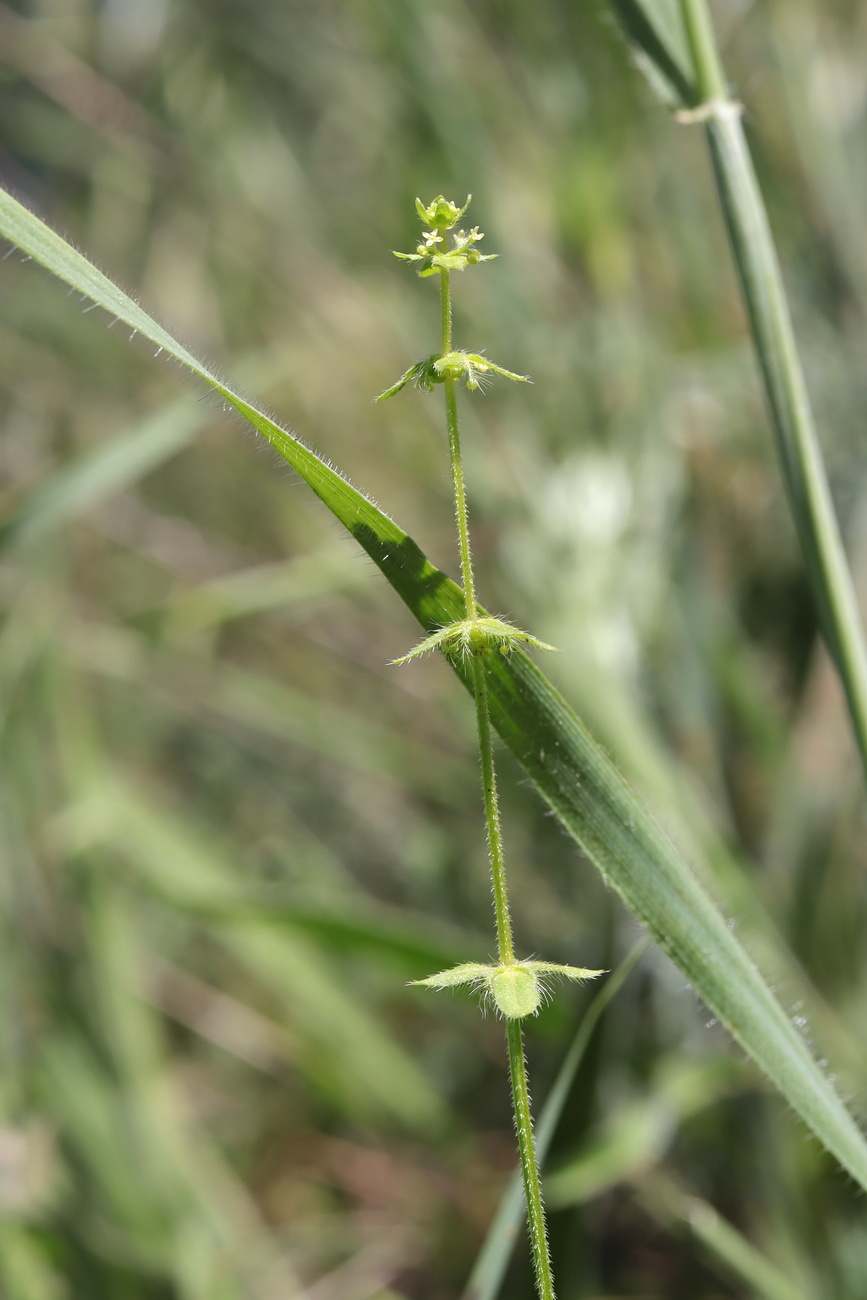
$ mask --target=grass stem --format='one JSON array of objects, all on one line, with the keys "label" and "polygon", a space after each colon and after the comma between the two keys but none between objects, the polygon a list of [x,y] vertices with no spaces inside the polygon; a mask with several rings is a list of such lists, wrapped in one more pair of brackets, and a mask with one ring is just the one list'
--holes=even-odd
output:
[{"label": "grass stem", "polygon": [[719,56],[709,14],[704,0],[681,0],[681,11],[696,75],[696,88],[699,100],[705,102],[725,99],[727,92],[726,80]]},{"label": "grass stem", "polygon": [[[774,242],[738,112],[709,113],[705,124],[720,200],[763,379],[790,506],[825,641],[841,679],[862,763],[867,772],[867,655],[863,627],[818,440]],[[681,8],[695,64],[699,100],[723,101],[728,93],[705,0],[681,0]]]}]

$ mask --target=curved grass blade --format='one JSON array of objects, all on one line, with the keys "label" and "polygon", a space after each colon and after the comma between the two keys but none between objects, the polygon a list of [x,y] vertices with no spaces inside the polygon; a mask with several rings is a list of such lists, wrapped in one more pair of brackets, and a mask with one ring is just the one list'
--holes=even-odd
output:
[{"label": "curved grass blade", "polygon": [[128,431],[89,450],[42,483],[14,514],[0,524],[0,550],[36,541],[82,516],[105,499],[126,489],[186,446],[205,426],[211,416],[196,397],[187,394],[136,424]]},{"label": "curved grass blade", "polygon": [[[42,482],[12,516],[0,523],[0,551],[37,541],[79,518],[106,499],[129,488],[181,451],[212,421],[213,414],[198,394],[185,394],[138,421],[122,433],[89,449]],[[251,383],[267,383],[277,372],[276,362],[257,357],[241,364],[240,370]]]},{"label": "curved grass blade", "polygon": [[[493,724],[553,811],[605,878],[679,968],[692,987],[818,1137],[863,1188],[867,1189],[867,1142],[748,955],[683,859],[557,690],[523,652],[516,650],[509,659],[491,655],[485,667]],[[463,616],[462,590],[428,560],[413,540],[367,498],[294,437],[214,375],[98,270],[8,194],[0,192],[0,233],[73,287],[107,308],[207,382],[266,437],[367,552],[428,633]],[[469,689],[468,670],[458,661],[451,665]]]},{"label": "curved grass blade", "polygon": [[809,1283],[794,1280],[776,1263],[758,1249],[751,1241],[708,1202],[686,1190],[660,1169],[638,1183],[638,1199],[645,1209],[659,1221],[689,1233],[703,1246],[710,1257],[723,1265],[726,1271],[743,1283],[758,1300],[816,1300],[815,1291]]}]

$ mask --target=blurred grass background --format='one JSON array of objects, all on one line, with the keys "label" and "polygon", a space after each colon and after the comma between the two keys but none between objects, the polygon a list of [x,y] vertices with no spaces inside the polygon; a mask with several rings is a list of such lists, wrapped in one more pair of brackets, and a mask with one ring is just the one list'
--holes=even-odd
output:
[{"label": "blurred grass background", "polygon": [[[13,254],[0,267],[2,810],[0,814],[0,1294],[12,1300],[353,1300],[459,1296],[514,1163],[500,1027],[465,999],[405,989],[406,981],[492,951],[491,922],[471,710],[439,662],[385,667],[417,639],[407,613],[281,461],[148,349]],[[3,180],[204,355],[238,378],[381,503],[452,574],[457,569],[440,404],[415,393],[374,408],[370,399],[435,344],[437,295],[390,255],[416,241],[415,197],[475,195],[471,214],[500,260],[456,282],[457,341],[535,380],[463,402],[481,599],[564,650],[545,665],[714,888],[857,1108],[867,1075],[863,792],[838,689],[817,640],[699,133],[674,124],[650,99],[605,6],[506,0],[256,0],[47,0],[0,7],[0,170]],[[854,1191],[714,1028],[678,974],[651,950],[599,1020],[554,1143],[553,1259],[563,1297],[863,1297],[867,1228]],[[867,287],[867,15],[855,0],[726,3],[715,11],[736,93],[744,98],[855,573],[867,585],[867,510],[862,463]],[[635,941],[635,927],[504,759],[502,773],[519,945],[550,960],[613,968]],[[531,1074],[541,1101],[595,991],[563,992],[530,1029]],[[775,1293],[736,1276],[695,1210],[708,1202],[743,1231],[788,1282]],[[503,1294],[529,1296],[531,1275],[521,1247]]]}]

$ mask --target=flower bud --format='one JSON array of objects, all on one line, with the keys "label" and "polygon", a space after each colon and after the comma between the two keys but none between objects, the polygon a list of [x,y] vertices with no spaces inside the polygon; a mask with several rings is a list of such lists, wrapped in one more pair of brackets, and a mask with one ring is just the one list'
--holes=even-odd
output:
[{"label": "flower bud", "polygon": [[425,208],[420,199],[416,198],[416,209],[420,218],[432,227],[448,229],[452,228],[466,211],[472,196],[468,195],[465,203],[462,208],[458,208],[456,204],[445,199],[443,195],[439,195]]},{"label": "flower bud", "polygon": [[519,1019],[536,1012],[542,999],[542,990],[539,979],[536,973],[519,964],[513,964],[500,969],[491,977],[490,984],[491,994],[498,1009],[504,1017],[511,1019]]}]

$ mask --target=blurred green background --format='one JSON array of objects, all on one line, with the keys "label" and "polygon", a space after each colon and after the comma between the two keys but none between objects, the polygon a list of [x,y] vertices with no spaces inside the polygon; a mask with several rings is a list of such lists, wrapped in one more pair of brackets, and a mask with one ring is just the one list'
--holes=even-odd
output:
[{"label": "blurred green background", "polygon": [[[144,345],[13,254],[0,267],[0,593],[0,745],[0,1295],[9,1300],[410,1300],[459,1296],[515,1162],[500,1025],[464,998],[405,987],[447,963],[486,958],[493,943],[471,709],[441,661],[387,668],[418,636],[392,592],[274,453]],[[857,1108],[867,1079],[863,791],[837,687],[819,647],[698,128],[675,125],[632,66],[607,6],[550,0],[25,0],[0,7],[0,171],[4,184],[46,217],[203,356],[229,372],[369,493],[451,574],[457,569],[440,403],[417,393],[374,407],[371,398],[437,344],[436,289],[390,255],[416,242],[415,197],[475,195],[471,215],[500,259],[456,281],[456,341],[534,379],[462,401],[481,599],[563,650],[544,664],[704,876]],[[599,1019],[554,1142],[553,1252],[562,1296],[707,1300],[738,1295],[863,1300],[867,1262],[863,1201],[712,1024],[676,971],[652,949]],[[834,489],[858,579],[867,587],[863,443],[867,285],[867,11],[854,0],[728,1],[715,14],[735,92],[742,98],[786,272]],[[638,930],[504,758],[501,776],[519,948],[550,960],[615,968]],[[596,989],[564,991],[528,1030],[531,1073],[541,1103]],[[701,1225],[710,1203],[765,1254],[780,1287],[744,1281]],[[502,1294],[530,1296],[530,1266],[520,1245]]]}]

